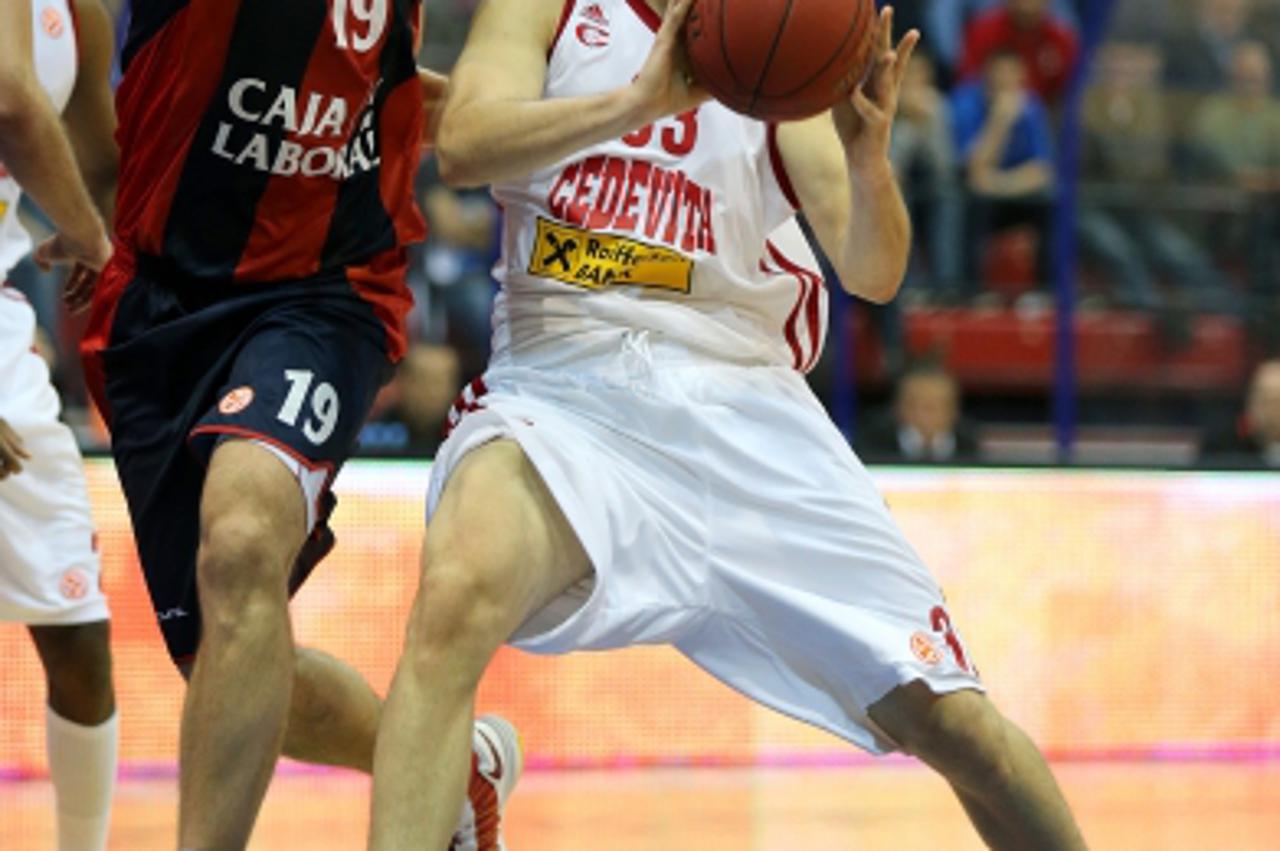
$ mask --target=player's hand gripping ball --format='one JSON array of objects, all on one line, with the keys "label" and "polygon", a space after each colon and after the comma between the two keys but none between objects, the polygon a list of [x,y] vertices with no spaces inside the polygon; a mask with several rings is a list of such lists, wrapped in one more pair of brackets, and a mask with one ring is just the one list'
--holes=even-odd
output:
[{"label": "player's hand gripping ball", "polygon": [[730,109],[766,121],[798,120],[819,114],[846,100],[866,76],[876,51],[877,12],[874,0],[695,0],[684,27],[686,53],[696,81]]}]

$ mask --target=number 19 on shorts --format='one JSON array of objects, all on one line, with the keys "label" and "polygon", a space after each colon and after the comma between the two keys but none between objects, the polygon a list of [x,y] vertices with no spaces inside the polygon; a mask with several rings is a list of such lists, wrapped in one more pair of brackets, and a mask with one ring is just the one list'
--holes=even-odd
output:
[{"label": "number 19 on shorts", "polygon": [[301,427],[302,434],[314,444],[321,445],[332,435],[338,423],[340,408],[340,400],[334,387],[328,382],[314,383],[314,373],[309,370],[286,370],[284,375],[289,387],[285,400],[277,416],[277,420],[291,427]]}]

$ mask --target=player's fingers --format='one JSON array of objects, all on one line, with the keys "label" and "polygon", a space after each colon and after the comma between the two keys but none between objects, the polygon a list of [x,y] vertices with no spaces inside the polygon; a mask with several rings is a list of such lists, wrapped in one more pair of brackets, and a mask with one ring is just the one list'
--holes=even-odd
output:
[{"label": "player's fingers", "polygon": [[894,10],[892,6],[886,6],[881,12],[879,20],[878,35],[880,46],[882,51],[888,51],[892,49],[893,28],[894,18]]},{"label": "player's fingers", "polygon": [[53,258],[52,239],[39,245],[33,253],[32,257],[33,261],[40,270],[48,273],[52,268],[54,262]]},{"label": "player's fingers", "polygon": [[897,58],[895,68],[895,78],[897,83],[901,82],[917,48],[921,40],[921,33],[917,30],[913,29],[906,34],[899,43],[896,49]]},{"label": "player's fingers", "polygon": [[0,421],[0,473],[7,475],[18,473],[23,469],[22,460],[29,460],[30,456],[21,439],[6,423]]},{"label": "player's fingers", "polygon": [[864,125],[873,125],[884,119],[884,113],[876,103],[861,89],[855,89],[850,100],[854,110]]},{"label": "player's fingers", "polygon": [[81,265],[77,265],[68,280],[64,294],[64,302],[73,313],[79,313],[90,306],[98,274]]},{"label": "player's fingers", "polygon": [[661,27],[657,35],[657,40],[671,43],[675,41],[679,30],[684,23],[692,4],[693,0],[675,0],[668,5]]},{"label": "player's fingers", "polygon": [[867,94],[878,104],[882,105],[892,96],[896,81],[893,72],[897,59],[895,52],[889,52],[878,59],[869,80],[869,85],[865,87]]},{"label": "player's fingers", "polygon": [[12,454],[16,459],[27,460],[31,457],[25,446],[24,442],[18,434],[10,428],[7,433],[5,442]]}]

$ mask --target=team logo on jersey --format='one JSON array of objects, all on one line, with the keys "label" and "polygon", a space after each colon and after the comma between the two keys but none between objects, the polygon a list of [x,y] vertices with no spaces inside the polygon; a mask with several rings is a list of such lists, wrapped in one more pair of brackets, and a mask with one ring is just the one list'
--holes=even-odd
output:
[{"label": "team logo on jersey", "polygon": [[918,631],[911,636],[910,642],[911,650],[918,659],[925,664],[932,667],[940,663],[943,657],[929,636],[922,632]]},{"label": "team logo on jersey", "polygon": [[607,47],[610,41],[609,21],[602,8],[597,4],[591,4],[582,13],[583,20],[576,28],[575,32],[578,39],[584,46],[592,48],[600,48]]},{"label": "team logo on jersey", "polygon": [[219,403],[218,410],[223,416],[231,416],[241,412],[251,405],[255,397],[254,390],[248,386],[242,386],[227,393]]},{"label": "team logo on jersey", "polygon": [[92,583],[88,575],[82,570],[78,568],[71,568],[64,572],[59,583],[59,589],[64,598],[71,600],[80,600],[87,596],[92,588]]},{"label": "team logo on jersey", "polygon": [[593,290],[599,290],[614,285],[636,285],[688,293],[691,288],[694,261],[674,250],[615,235],[598,233],[556,223],[539,218],[535,245],[528,270],[530,274]]},{"label": "team logo on jersey", "polygon": [[41,23],[44,31],[50,38],[57,39],[61,37],[65,30],[65,24],[64,19],[60,12],[54,7],[46,7],[41,14]]}]

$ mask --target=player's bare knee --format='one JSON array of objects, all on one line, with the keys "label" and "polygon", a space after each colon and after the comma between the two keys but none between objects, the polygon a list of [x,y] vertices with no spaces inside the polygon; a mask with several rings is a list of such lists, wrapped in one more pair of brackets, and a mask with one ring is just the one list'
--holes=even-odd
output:
[{"label": "player's bare knee", "polygon": [[279,539],[270,520],[250,511],[237,511],[206,519],[203,527],[198,559],[197,576],[202,603],[214,603],[222,599],[233,599],[275,589],[282,595],[292,547]]},{"label": "player's bare knee", "polygon": [[908,733],[904,748],[937,768],[954,783],[972,789],[988,789],[1007,786],[1013,779],[1014,769],[1007,738],[1007,723],[986,697],[975,691],[964,690],[936,697],[927,710],[907,722]]},{"label": "player's bare knee", "polygon": [[97,724],[109,717],[114,708],[108,623],[99,623],[61,627],[39,627],[31,629],[46,671],[50,704],[59,715],[79,724]]},{"label": "player's bare knee", "polygon": [[477,676],[492,654],[508,636],[511,621],[516,615],[512,612],[513,603],[497,578],[479,570],[470,570],[461,565],[439,563],[427,570],[411,613],[406,644],[410,664],[433,665],[440,657],[449,657],[452,668],[461,672],[474,669]]}]

